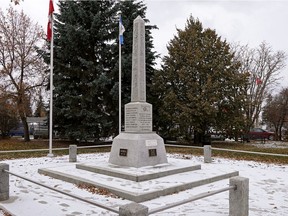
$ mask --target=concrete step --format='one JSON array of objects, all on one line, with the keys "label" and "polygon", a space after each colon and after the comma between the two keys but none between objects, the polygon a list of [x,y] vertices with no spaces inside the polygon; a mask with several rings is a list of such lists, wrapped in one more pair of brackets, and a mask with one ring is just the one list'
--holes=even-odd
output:
[{"label": "concrete step", "polygon": [[[75,164],[65,166],[39,169],[38,172],[45,175],[75,184],[85,184],[108,190],[112,193],[121,197],[136,202],[142,202],[170,194],[208,184],[225,179],[240,175],[238,171],[218,170],[199,170],[189,171],[168,175],[161,177],[139,182],[109,175],[96,173],[76,168]],[[187,160],[169,159],[169,163],[174,164],[186,164],[190,162]],[[146,175],[148,175],[146,170],[142,168],[137,168],[139,173],[141,171]],[[158,167],[153,170],[158,170],[159,173],[164,172],[162,167]],[[120,167],[114,169],[124,169],[126,168]],[[128,172],[129,168],[125,171]]]},{"label": "concrete step", "polygon": [[114,177],[125,179],[137,182],[140,182],[159,178],[180,173],[197,170],[201,169],[201,165],[179,164],[175,164],[171,163],[167,164],[162,164],[154,166],[149,166],[140,168],[130,167],[123,167],[106,163],[104,163],[95,165],[91,163],[80,164],[76,164],[76,169],[81,169],[92,172],[109,176]]}]

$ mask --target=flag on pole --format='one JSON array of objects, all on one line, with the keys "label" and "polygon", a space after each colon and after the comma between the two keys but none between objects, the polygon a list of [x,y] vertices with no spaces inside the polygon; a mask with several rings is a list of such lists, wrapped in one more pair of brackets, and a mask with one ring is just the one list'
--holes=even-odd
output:
[{"label": "flag on pole", "polygon": [[121,14],[119,16],[119,135],[121,132],[121,126],[122,128],[121,123],[121,45],[125,44],[124,43],[124,39],[123,34],[125,30],[124,26],[123,26]]},{"label": "flag on pole", "polygon": [[119,40],[121,45],[125,44],[124,43],[124,39],[123,34],[125,31],[125,29],[122,22],[122,18],[120,14],[119,23]]},{"label": "flag on pole", "polygon": [[49,157],[53,157],[52,149],[53,129],[53,87],[53,48],[54,44],[53,31],[53,13],[54,11],[53,0],[49,0],[49,8],[48,17],[47,36],[47,40],[51,42],[50,51],[51,49],[50,54],[50,99],[49,126],[49,152],[47,156]]},{"label": "flag on pole", "polygon": [[256,78],[256,83],[257,85],[261,85],[262,83],[262,82],[261,78]]},{"label": "flag on pole", "polygon": [[54,9],[53,2],[54,1],[50,0],[49,3],[49,7],[48,18],[47,33],[47,40],[50,41],[51,41],[52,33],[52,22]]}]

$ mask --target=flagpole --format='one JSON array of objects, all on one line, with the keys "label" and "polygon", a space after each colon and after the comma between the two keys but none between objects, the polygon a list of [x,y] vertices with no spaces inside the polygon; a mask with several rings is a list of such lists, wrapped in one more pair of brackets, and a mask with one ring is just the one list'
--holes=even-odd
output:
[{"label": "flagpole", "polygon": [[53,86],[53,55],[54,39],[53,22],[53,14],[49,14],[51,15],[51,35],[50,52],[50,103],[49,128],[49,154],[46,156],[51,157],[55,156],[54,155],[52,152],[52,148],[53,132]]},{"label": "flagpole", "polygon": [[[119,21],[119,135],[121,132],[121,112],[122,114],[121,109],[121,84],[122,86],[121,77],[121,43],[120,36],[121,28],[120,24],[121,25]],[[121,18],[121,14],[120,12],[119,19],[120,20]]]}]

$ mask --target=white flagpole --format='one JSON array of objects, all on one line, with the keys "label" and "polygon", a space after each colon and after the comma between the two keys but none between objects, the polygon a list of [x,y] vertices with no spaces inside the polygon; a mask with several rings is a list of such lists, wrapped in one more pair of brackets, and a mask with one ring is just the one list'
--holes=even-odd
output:
[{"label": "white flagpole", "polygon": [[51,157],[53,157],[54,156],[52,152],[52,148],[53,132],[53,86],[53,52],[54,40],[53,23],[53,14],[51,14],[51,36],[50,53],[50,108],[49,125],[49,154],[46,156]]},{"label": "white flagpole", "polygon": [[121,42],[120,37],[121,29],[121,25],[120,21],[121,17],[121,13],[120,12],[119,19],[119,135],[121,132],[121,102],[122,104],[121,99]]}]

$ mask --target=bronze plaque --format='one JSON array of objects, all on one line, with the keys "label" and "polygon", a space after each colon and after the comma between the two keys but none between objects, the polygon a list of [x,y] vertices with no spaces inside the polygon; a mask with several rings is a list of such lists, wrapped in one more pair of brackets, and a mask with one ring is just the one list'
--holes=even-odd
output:
[{"label": "bronze plaque", "polygon": [[149,157],[157,156],[157,149],[149,149]]},{"label": "bronze plaque", "polygon": [[120,149],[119,154],[119,156],[123,156],[127,157],[128,149]]}]

